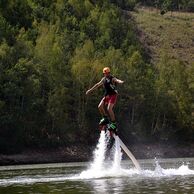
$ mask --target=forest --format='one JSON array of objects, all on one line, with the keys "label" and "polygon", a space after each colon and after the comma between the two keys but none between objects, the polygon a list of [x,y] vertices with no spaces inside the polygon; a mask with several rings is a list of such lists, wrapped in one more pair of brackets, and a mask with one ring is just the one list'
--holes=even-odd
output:
[{"label": "forest", "polygon": [[191,143],[194,139],[194,75],[194,63],[185,64],[183,60],[172,58],[165,51],[157,64],[151,62],[149,54],[145,51],[144,46],[138,38],[136,25],[129,12],[135,10],[136,6],[152,6],[165,11],[194,11],[194,0],[157,0],[153,1],[127,0],[22,0],[0,0],[0,153],[15,153],[27,148],[50,148],[68,145],[93,145],[99,132],[98,127],[100,116],[97,106],[103,95],[103,89],[94,92],[89,96],[84,95],[87,90],[103,77],[102,70],[104,66],[109,66],[113,75],[125,81],[123,85],[118,87],[119,96],[115,111],[121,137],[127,137],[127,141],[131,144],[138,142],[144,143],[149,142],[164,142]]}]

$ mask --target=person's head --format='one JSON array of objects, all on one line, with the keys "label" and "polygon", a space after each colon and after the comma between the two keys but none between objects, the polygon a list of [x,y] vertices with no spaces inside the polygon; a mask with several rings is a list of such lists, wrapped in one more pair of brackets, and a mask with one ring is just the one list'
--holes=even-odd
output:
[{"label": "person's head", "polygon": [[108,67],[104,67],[103,69],[103,73],[105,77],[108,77],[110,74],[110,68]]}]

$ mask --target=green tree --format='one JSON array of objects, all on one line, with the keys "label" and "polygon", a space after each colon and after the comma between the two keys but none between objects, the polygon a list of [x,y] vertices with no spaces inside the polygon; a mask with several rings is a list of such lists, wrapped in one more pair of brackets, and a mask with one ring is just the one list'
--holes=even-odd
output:
[{"label": "green tree", "polygon": [[31,27],[32,21],[32,14],[31,16],[32,11],[31,6],[30,8],[29,4],[27,0],[21,0],[23,1],[17,0],[8,1],[2,0],[0,4],[0,10],[3,17],[12,25],[21,27],[25,27],[26,29],[30,27]]},{"label": "green tree", "polygon": [[[191,127],[191,104],[192,100],[191,95],[189,88],[188,81],[188,76],[184,65],[182,62],[172,59],[168,58],[168,56],[164,56],[162,60],[158,66],[159,76],[156,82],[156,92],[157,92],[156,96],[157,112],[155,130],[159,130],[165,138],[173,137],[176,133],[179,134],[179,130]],[[173,126],[178,126],[176,131]]]}]

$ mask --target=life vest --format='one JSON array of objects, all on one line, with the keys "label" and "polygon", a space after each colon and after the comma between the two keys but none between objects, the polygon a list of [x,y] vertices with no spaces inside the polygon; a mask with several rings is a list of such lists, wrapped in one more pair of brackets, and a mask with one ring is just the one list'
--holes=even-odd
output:
[{"label": "life vest", "polygon": [[113,95],[118,93],[118,91],[116,89],[116,84],[112,82],[112,79],[115,78],[111,75],[108,77],[104,77],[103,83],[105,91],[105,95],[104,93],[105,96],[109,95]]}]

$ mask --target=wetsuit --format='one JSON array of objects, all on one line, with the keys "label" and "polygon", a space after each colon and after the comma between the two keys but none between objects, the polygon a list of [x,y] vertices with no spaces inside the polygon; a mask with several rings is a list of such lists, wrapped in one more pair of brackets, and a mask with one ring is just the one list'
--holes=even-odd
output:
[{"label": "wetsuit", "polygon": [[104,100],[105,104],[106,104],[110,103],[115,104],[116,102],[118,91],[116,89],[116,85],[117,84],[113,83],[112,79],[114,78],[111,74],[109,77],[105,77],[103,81],[104,89],[105,89]]}]

